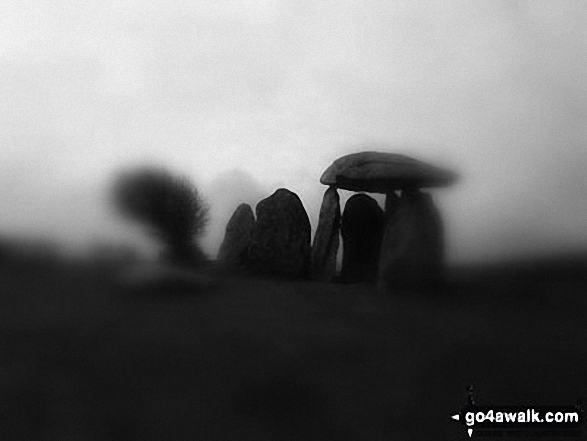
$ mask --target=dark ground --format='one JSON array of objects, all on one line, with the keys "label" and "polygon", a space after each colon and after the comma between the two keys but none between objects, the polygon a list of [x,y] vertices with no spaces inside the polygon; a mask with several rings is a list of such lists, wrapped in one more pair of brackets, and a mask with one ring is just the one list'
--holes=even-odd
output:
[{"label": "dark ground", "polygon": [[468,439],[464,427],[449,418],[467,401],[466,385],[474,383],[477,402],[500,404],[572,404],[587,395],[587,259],[580,257],[470,268],[452,268],[446,291],[427,296],[402,292],[391,298],[376,297],[368,285],[346,285],[259,279],[209,269],[207,274],[217,286],[191,295],[169,291],[143,296],[117,288],[113,269],[71,264],[52,266],[3,265],[0,269],[0,440],[443,440]]}]

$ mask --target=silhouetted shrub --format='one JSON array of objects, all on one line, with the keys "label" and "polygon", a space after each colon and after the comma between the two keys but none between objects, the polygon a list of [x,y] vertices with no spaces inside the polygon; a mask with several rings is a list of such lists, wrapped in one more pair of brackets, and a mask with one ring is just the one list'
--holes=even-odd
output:
[{"label": "silhouetted shrub", "polygon": [[205,230],[208,220],[208,207],[202,199],[196,187],[185,177],[178,177],[163,169],[155,168],[143,168],[124,172],[116,178],[113,191],[114,203],[122,214],[134,219],[151,228],[151,232],[163,242],[167,248],[166,258],[176,263],[200,263],[204,261],[205,257],[197,242]]}]

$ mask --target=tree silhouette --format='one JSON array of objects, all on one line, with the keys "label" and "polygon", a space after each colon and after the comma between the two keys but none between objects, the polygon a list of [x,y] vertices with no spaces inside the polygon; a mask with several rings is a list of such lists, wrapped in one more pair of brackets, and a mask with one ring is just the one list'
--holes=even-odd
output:
[{"label": "tree silhouette", "polygon": [[197,242],[203,233],[208,222],[208,207],[202,199],[196,187],[185,177],[174,176],[165,169],[157,168],[142,168],[123,172],[116,178],[113,190],[114,202],[122,214],[140,222],[151,228],[151,232],[167,246],[167,258],[176,263],[187,264],[200,263],[204,261],[205,257]]}]

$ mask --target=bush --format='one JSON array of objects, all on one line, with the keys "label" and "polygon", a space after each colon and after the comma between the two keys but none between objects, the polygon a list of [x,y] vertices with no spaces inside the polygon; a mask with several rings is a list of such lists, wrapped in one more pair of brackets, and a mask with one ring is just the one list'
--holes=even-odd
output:
[{"label": "bush", "polygon": [[196,187],[185,177],[178,177],[163,169],[155,168],[143,168],[121,173],[116,179],[113,192],[115,204],[122,214],[138,221],[150,228],[152,233],[162,241],[167,247],[167,258],[176,263],[187,264],[200,263],[204,261],[205,257],[197,242],[205,230],[208,220],[208,207],[202,199]]}]

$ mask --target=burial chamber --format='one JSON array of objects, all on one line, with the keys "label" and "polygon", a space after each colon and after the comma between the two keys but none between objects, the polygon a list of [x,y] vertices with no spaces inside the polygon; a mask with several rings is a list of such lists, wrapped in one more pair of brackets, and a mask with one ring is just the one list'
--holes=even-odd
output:
[{"label": "burial chamber", "polygon": [[[421,190],[425,188],[448,187],[456,182],[457,174],[450,170],[435,166],[402,154],[382,152],[367,151],[346,155],[336,160],[325,170],[320,179],[321,183],[328,186],[320,213],[319,224],[313,245],[322,249],[326,248],[325,254],[332,256],[336,251],[331,248],[339,243],[331,239],[341,228],[343,240],[343,265],[341,276],[343,281],[353,282],[375,280],[379,293],[388,294],[395,290],[431,287],[440,283],[443,277],[444,257],[444,238],[442,220],[430,194]],[[378,215],[362,213],[366,224],[364,230],[351,223],[361,217],[360,210],[376,213],[376,209],[367,201],[368,195],[362,195],[362,209],[356,201],[350,204],[354,213],[349,212],[347,218],[354,220],[345,226],[345,212],[340,223],[332,218],[341,216],[331,209],[324,209],[324,204],[338,197],[333,195],[337,188],[357,192],[380,193],[386,195],[385,208],[381,216],[381,225],[374,220]],[[365,230],[372,232],[371,240],[379,240],[378,247],[372,243],[368,244],[369,252],[345,258],[344,253],[348,253],[367,237]],[[322,274],[318,264],[313,262],[314,273]],[[351,197],[347,203],[358,200],[356,195]],[[329,249],[325,242],[332,244]]]}]

